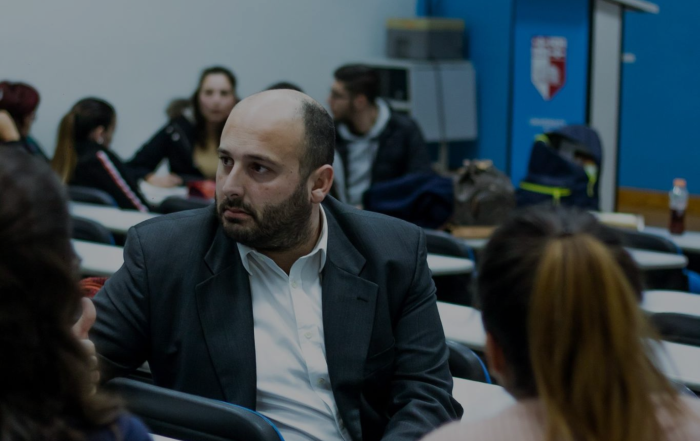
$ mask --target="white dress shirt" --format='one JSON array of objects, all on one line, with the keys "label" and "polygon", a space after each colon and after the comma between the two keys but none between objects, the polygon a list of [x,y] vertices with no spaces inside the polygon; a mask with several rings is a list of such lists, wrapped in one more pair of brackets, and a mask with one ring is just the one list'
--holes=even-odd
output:
[{"label": "white dress shirt", "polygon": [[238,244],[238,249],[244,266],[249,275],[252,299],[257,376],[257,410],[275,423],[286,441],[316,440],[320,441],[351,440],[339,415],[332,391],[327,366],[322,316],[321,275],[326,260],[328,237],[328,228],[325,213],[321,206],[322,232],[312,252],[294,262],[288,275],[271,259],[249,247]]}]

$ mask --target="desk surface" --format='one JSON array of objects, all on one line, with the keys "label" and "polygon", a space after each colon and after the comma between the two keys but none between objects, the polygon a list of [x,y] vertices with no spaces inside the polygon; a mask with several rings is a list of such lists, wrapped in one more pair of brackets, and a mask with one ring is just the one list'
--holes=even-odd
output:
[{"label": "desk surface", "polygon": [[[628,248],[628,250],[641,270],[654,270],[681,269],[687,266],[688,261],[685,256],[669,253],[664,253],[645,250],[641,250]],[[475,250],[480,250],[484,248],[488,242],[488,239],[462,239],[463,242]],[[697,238],[691,240],[697,240],[698,248],[700,252],[700,233]]]},{"label": "desk surface", "polygon": [[183,186],[168,188],[157,187],[150,184],[143,180],[140,180],[139,186],[142,193],[152,205],[160,205],[167,197],[177,197],[186,198],[188,197],[189,191],[187,187]]},{"label": "desk surface", "polygon": [[461,239],[462,241],[474,250],[481,250],[486,247],[487,242],[488,243],[489,239],[481,238],[479,239]]},{"label": "desk surface", "polygon": [[[480,312],[475,309],[463,306],[438,302],[438,308],[446,338],[464,344],[477,351],[483,351],[485,344],[485,333],[482,326]],[[658,353],[663,369],[670,378],[680,381],[694,390],[700,390],[700,347],[690,346],[667,342],[662,342],[664,349]]]},{"label": "desk surface", "polygon": [[676,313],[700,316],[700,295],[679,291],[654,290],[644,291],[644,299],[642,303],[642,307],[645,311],[653,313],[662,313],[660,312]]},{"label": "desk surface", "polygon": [[653,234],[664,237],[671,240],[673,242],[684,251],[698,253],[700,253],[700,232],[686,232],[681,235],[671,235],[667,229],[656,227],[645,227],[642,232]]},{"label": "desk surface", "polygon": [[434,277],[435,276],[440,276],[464,274],[468,274],[472,272],[474,268],[474,264],[471,260],[467,259],[434,254],[428,254],[427,259],[428,265]]},{"label": "desk surface", "polygon": [[464,410],[462,421],[473,421],[493,416],[511,405],[515,403],[515,399],[500,386],[477,382],[459,378],[454,378],[453,397],[463,406]]},{"label": "desk surface", "polygon": [[472,349],[483,352],[485,344],[486,336],[483,328],[480,311],[470,307],[441,302],[437,302],[438,309],[446,338],[466,345]]},{"label": "desk surface", "polygon": [[[72,240],[76,252],[81,259],[81,271],[83,275],[106,276],[110,276],[120,268],[123,263],[123,248],[77,240]],[[428,254],[428,265],[435,276],[443,275],[464,274],[472,271],[474,265],[471,260],[438,255]]]},{"label": "desk surface", "polygon": [[679,254],[665,253],[643,250],[627,248],[627,250],[635,261],[640,269],[641,270],[658,270],[681,269],[685,268],[688,264],[688,260],[686,256]]},{"label": "desk surface", "polygon": [[129,228],[139,223],[153,218],[158,216],[157,214],[140,212],[135,210],[124,210],[114,207],[89,204],[75,202],[71,202],[69,205],[70,214],[74,216],[86,218],[97,222],[101,224],[113,233],[125,234]]},{"label": "desk surface", "polygon": [[80,267],[81,274],[93,276],[104,276],[109,277],[120,268],[123,262],[123,248],[83,241],[75,240],[71,240],[76,253],[81,260]]}]

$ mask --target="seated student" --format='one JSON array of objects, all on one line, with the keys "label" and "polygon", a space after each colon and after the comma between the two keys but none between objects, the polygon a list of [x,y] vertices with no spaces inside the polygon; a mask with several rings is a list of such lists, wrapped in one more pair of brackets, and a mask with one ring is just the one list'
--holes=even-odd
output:
[{"label": "seated student", "polygon": [[361,65],[345,65],[334,72],[335,79],[328,100],[328,104],[336,122],[336,158],[339,162],[334,191],[340,199],[353,205],[360,205],[365,191],[373,184],[401,177],[410,173],[431,172],[431,161],[422,135],[417,125],[409,117],[393,112],[385,101],[379,98],[379,78],[375,69]]},{"label": "seated student", "polygon": [[59,128],[57,145],[51,165],[65,184],[90,187],[104,191],[114,198],[120,208],[148,211],[148,203],[140,191],[135,179],[131,176],[130,171],[109,148],[116,125],[116,114],[114,109],[109,103],[97,98],[86,98],[81,100],[62,118]]},{"label": "seated student", "polygon": [[657,366],[653,349],[657,343],[638,304],[641,292],[639,273],[630,257],[608,230],[604,230],[592,215],[555,208],[536,207],[523,212],[498,229],[483,252],[478,287],[484,326],[487,334],[486,353],[490,366],[500,383],[519,401],[498,415],[480,422],[448,425],[425,439],[432,441],[471,440],[643,441],[700,439],[700,401],[680,397]]},{"label": "seated student", "polygon": [[74,440],[103,441],[112,440],[137,441],[150,439],[143,424],[123,411],[115,400],[94,391],[94,381],[89,352],[84,348],[76,337],[84,338],[90,323],[79,322],[70,330],[83,301],[85,311],[94,310],[88,300],[83,300],[77,283],[76,258],[70,243],[70,220],[63,188],[47,165],[19,149],[0,149],[0,259],[0,391],[0,437],[4,440]]},{"label": "seated student", "polygon": [[35,88],[25,83],[15,83],[4,81],[0,83],[0,144],[9,143],[16,144],[32,154],[48,160],[40,146],[29,134],[36,116],[36,112],[40,99],[39,95]]},{"label": "seated student", "polygon": [[[155,134],[135,155],[127,164],[132,168],[137,179],[144,179],[154,186],[169,187],[181,185],[183,180],[215,179],[218,162],[217,150],[224,124],[237,100],[236,93],[236,79],[232,72],[222,67],[211,67],[202,72],[197,89],[191,99],[193,112],[186,111],[182,114],[171,119],[169,123]],[[171,173],[166,176],[154,176],[154,172],[163,159],[168,159]]]},{"label": "seated student", "polygon": [[388,217],[361,211],[326,197],[332,183],[334,131],[332,119],[320,104],[294,90],[271,90],[244,99],[232,112],[223,132],[216,186],[217,206],[159,217],[130,229],[124,251],[124,265],[108,281],[95,298],[97,319],[90,335],[100,355],[106,377],[149,363],[155,384],[255,409],[275,423],[286,440],[415,440],[442,423],[462,416],[461,406],[451,397],[452,381],[448,365],[448,352],[435,301],[435,288],[427,265],[424,233],[419,228]]}]

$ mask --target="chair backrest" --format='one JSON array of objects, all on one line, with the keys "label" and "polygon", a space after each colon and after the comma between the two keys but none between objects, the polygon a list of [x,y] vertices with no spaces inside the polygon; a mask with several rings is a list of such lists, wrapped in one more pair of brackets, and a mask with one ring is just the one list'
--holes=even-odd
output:
[{"label": "chair backrest", "polygon": [[679,394],[688,397],[696,399],[698,399],[698,396],[689,388],[684,384],[682,382],[672,381],[673,386]]},{"label": "chair backrest", "polygon": [[491,384],[491,379],[484,363],[478,355],[465,345],[451,340],[446,341],[449,351],[449,358],[448,362],[451,373],[453,377],[461,378]]},{"label": "chair backrest", "polygon": [[118,207],[118,205],[114,198],[103,190],[87,187],[70,185],[72,186],[68,186],[68,192],[70,200],[78,202]]},{"label": "chair backrest", "polygon": [[622,240],[623,246],[633,248],[652,251],[679,254],[680,250],[675,243],[668,239],[657,235],[626,229],[615,229],[615,230]]},{"label": "chair backrest", "polygon": [[[438,299],[441,301],[468,306],[472,306],[471,284],[472,278],[472,274],[458,275],[443,276],[434,278]],[[426,246],[429,253],[444,255],[475,260],[474,254],[472,250],[463,240],[441,231],[424,229],[426,237]]]},{"label": "chair backrest", "polygon": [[211,200],[193,197],[188,198],[174,197],[171,196],[165,199],[158,207],[156,211],[165,214],[207,207],[213,203]]},{"label": "chair backrest", "polygon": [[71,237],[74,239],[110,245],[114,245],[115,241],[111,232],[101,224],[95,221],[89,219],[73,216],[72,217],[72,233]]},{"label": "chair backrest", "polygon": [[473,260],[474,258],[471,248],[462,240],[442,231],[426,229],[424,229],[426,237],[426,245],[429,253],[445,255],[456,257],[468,258]]},{"label": "chair backrest", "polygon": [[656,313],[651,315],[650,319],[652,323],[656,328],[663,340],[687,345],[700,346],[700,317],[698,316],[676,313],[671,313],[665,312],[663,313]]},{"label": "chair backrest", "polygon": [[257,412],[235,405],[167,389],[126,378],[116,378],[105,384],[105,389],[120,395],[125,401],[129,410],[142,419],[154,434],[177,439],[192,441],[278,441],[283,440],[282,436],[269,420]]},{"label": "chair backrest", "polygon": [[[614,231],[621,239],[623,246],[638,249],[664,253],[681,254],[680,248],[673,242],[666,238],[652,234],[625,229],[607,227]],[[670,269],[668,270],[652,270],[644,271],[643,276],[645,284],[647,289],[664,289],[686,291],[690,291],[689,281],[686,269]]]}]

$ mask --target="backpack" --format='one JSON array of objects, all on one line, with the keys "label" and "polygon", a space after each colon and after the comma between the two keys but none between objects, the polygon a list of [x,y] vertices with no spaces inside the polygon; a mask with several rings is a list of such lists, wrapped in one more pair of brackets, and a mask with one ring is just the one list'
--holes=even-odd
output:
[{"label": "backpack", "polygon": [[538,135],[535,140],[530,157],[527,176],[520,184],[516,194],[518,207],[545,203],[578,207],[584,209],[599,210],[599,179],[602,163],[602,148],[597,132],[585,126],[565,126],[556,131]]},{"label": "backpack", "polygon": [[492,160],[482,161],[464,161],[465,165],[455,177],[454,187],[455,199],[455,205],[452,223],[456,225],[469,226],[488,226],[501,224],[515,207],[515,192],[509,177],[494,167]]},{"label": "backpack", "polygon": [[363,197],[363,205],[364,209],[384,214],[410,222],[424,228],[436,229],[442,226],[451,216],[453,208],[453,189],[451,180],[432,173],[414,173],[398,178],[374,184],[366,191]]}]

